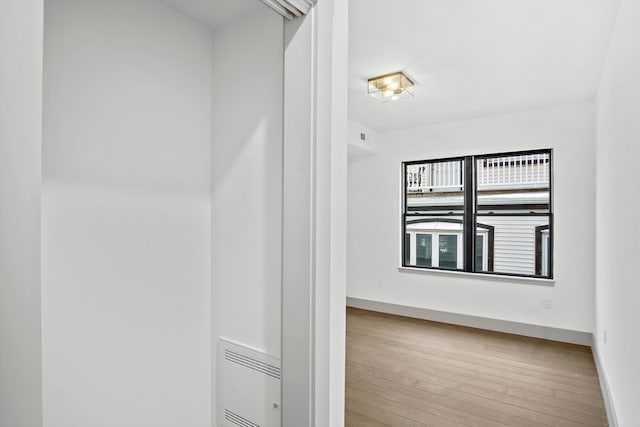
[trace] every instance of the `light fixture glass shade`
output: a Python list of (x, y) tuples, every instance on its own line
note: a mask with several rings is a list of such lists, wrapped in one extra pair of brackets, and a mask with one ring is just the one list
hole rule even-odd
[(414, 96), (414, 83), (406, 76), (401, 72), (396, 72), (368, 79), (368, 94), (382, 102), (387, 102), (396, 100), (409, 98)]

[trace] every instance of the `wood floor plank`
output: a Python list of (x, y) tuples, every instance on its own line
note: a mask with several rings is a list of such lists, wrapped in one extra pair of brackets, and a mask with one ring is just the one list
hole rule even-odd
[(353, 427), (391, 427), (391, 424), (386, 424), (362, 414), (359, 413), (352, 410), (348, 410), (345, 415), (345, 425)]
[(451, 420), (458, 423), (482, 427), (504, 427), (509, 425), (495, 420), (492, 415), (486, 416), (486, 414), (478, 415), (468, 413), (457, 401), (450, 402), (445, 399), (434, 397), (426, 400), (424, 394), (417, 390), (413, 390), (409, 393), (401, 387), (395, 386), (388, 387), (388, 383), (381, 382), (378, 378), (369, 378), (369, 381), (364, 381), (352, 379), (348, 381), (349, 387), (364, 393), (368, 393), (375, 397), (378, 402), (389, 401), (405, 406), (405, 414), (418, 414), (423, 413), (425, 418), (417, 420), (426, 424), (434, 424), (438, 418)]
[(520, 382), (547, 388), (550, 392), (554, 390), (582, 395), (590, 398), (601, 399), (601, 393), (599, 389), (588, 387), (583, 384), (568, 384), (560, 377), (546, 376), (534, 371), (530, 371), (526, 368), (518, 369), (513, 369), (506, 364), (500, 365), (489, 363), (480, 359), (469, 359), (454, 352), (433, 351), (422, 346), (412, 346), (405, 343), (382, 340), (376, 340), (366, 337), (354, 337), (355, 345), (361, 348), (376, 348), (401, 358), (411, 358), (445, 365), (451, 369), (456, 369), (475, 373), (484, 374), (488, 377)]
[(349, 412), (364, 413), (369, 414), (379, 421), (386, 423), (395, 427), (411, 427), (415, 426), (436, 427), (446, 426), (447, 427), (467, 427), (471, 424), (456, 421), (432, 408), (428, 410), (424, 409), (412, 408), (411, 406), (371, 394), (367, 391), (351, 387), (346, 387), (346, 402)]
[[(589, 389), (599, 393), (599, 386), (597, 380), (593, 378), (593, 373), (588, 374), (572, 374), (559, 368), (549, 368), (520, 360), (498, 358), (480, 353), (466, 351), (458, 348), (438, 348), (424, 342), (414, 343), (401, 342), (391, 339), (360, 334), (355, 338), (365, 345), (368, 341), (374, 345), (383, 343), (396, 348), (403, 348), (418, 351), (423, 354), (428, 355), (451, 358), (457, 361), (465, 362), (490, 368), (496, 368), (502, 371), (535, 376), (541, 379), (564, 383), (569, 387), (566, 391), (571, 391), (572, 387), (578, 390)], [(485, 354), (489, 350), (484, 350)]]
[[(590, 379), (594, 371), (590, 350), (583, 348), (582, 352), (559, 353), (554, 351), (553, 347), (545, 343), (527, 349), (507, 350), (501, 347), (497, 349), (492, 341), (493, 337), (484, 335), (456, 334), (449, 331), (439, 337), (433, 333), (409, 336), (410, 328), (383, 327), (384, 319), (372, 320), (367, 319), (365, 322), (356, 320), (350, 329), (362, 335), (378, 339), (385, 338), (393, 340), (398, 336), (402, 336), (402, 342), (413, 345), (418, 344), (430, 345), (448, 349), (457, 349), (461, 353), (466, 353), (480, 357), (493, 359), (497, 362), (502, 362), (522, 364), (528, 364), (539, 369), (546, 369), (550, 370), (555, 367), (563, 376), (567, 372), (585, 373)], [(569, 360), (575, 362), (570, 366), (566, 366)], [(373, 322), (375, 329), (371, 328)], [(439, 325), (433, 328), (438, 329)]]
[(586, 426), (595, 427), (608, 426), (596, 370), (591, 350), (587, 347), (420, 320), (350, 308), (347, 312), (347, 346), (345, 423), (347, 427), (373, 426), (411, 427), (415, 426), (456, 427), (468, 426), (513, 427), (561, 426), (573, 427)]

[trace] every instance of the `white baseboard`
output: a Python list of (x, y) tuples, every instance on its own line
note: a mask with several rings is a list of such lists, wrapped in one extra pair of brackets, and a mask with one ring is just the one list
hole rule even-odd
[(593, 337), (593, 341), (591, 346), (602, 392), (607, 416), (609, 423), (609, 427), (617, 427), (619, 426), (611, 393), (610, 391), (606, 373), (603, 366), (598, 348), (597, 339), (594, 333)]
[(591, 346), (593, 342), (592, 333), (522, 323), (447, 312), (408, 306), (352, 297), (347, 297), (347, 306), (403, 316), (488, 330), (532, 337), (588, 346)]

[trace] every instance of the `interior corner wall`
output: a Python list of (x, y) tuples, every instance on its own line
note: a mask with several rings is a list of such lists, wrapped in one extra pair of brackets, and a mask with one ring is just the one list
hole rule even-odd
[(213, 48), (212, 167), (211, 237), (212, 245), (212, 358), (214, 427), (216, 402), (216, 348), (219, 337), (224, 337), (258, 349), (279, 358), (281, 351), (282, 177), (283, 133), (283, 18), (265, 8), (214, 31)]
[(640, 155), (640, 58), (640, 3), (636, 1), (622, 0), (613, 32), (606, 61), (597, 96), (597, 176), (596, 301), (597, 325), (596, 334), (597, 352), (617, 417), (617, 425), (622, 427), (637, 425), (640, 419), (640, 407), (637, 400), (640, 395), (640, 311), (638, 307), (640, 292), (638, 285), (638, 263), (640, 259), (640, 229), (638, 225), (638, 213), (640, 209), (637, 187), (640, 177), (638, 162)]
[(0, 426), (15, 427), (37, 427), (42, 425), (41, 351), (40, 216), (42, 97), (42, 36), (43, 0), (10, 0), (0, 3), (0, 120)]
[[(365, 299), (446, 312), (591, 333), (594, 327), (594, 255), (595, 143), (594, 104), (586, 103), (547, 108), (500, 116), (430, 126), (380, 134), (370, 147), (375, 154), (353, 158), (349, 165), (348, 208), (348, 296)], [(429, 272), (400, 271), (401, 195), (401, 161), (431, 159), (463, 155), (523, 150), (551, 147), (554, 151), (554, 249), (555, 285), (542, 285), (504, 278), (485, 278)], [(552, 298), (552, 309), (543, 309), (543, 298)]]
[(170, 426), (209, 427), (211, 422), (210, 385), (210, 179), (212, 31), (160, 2), (149, 0), (47, 0), (45, 6), (45, 44), (42, 236), (43, 396), (45, 427), (112, 427)]

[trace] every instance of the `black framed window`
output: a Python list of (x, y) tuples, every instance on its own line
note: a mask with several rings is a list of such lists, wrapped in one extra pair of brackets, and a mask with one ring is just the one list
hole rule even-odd
[(551, 149), (525, 151), (406, 162), (403, 163), (402, 256), (403, 266), (518, 276), (553, 278), (553, 268), (552, 153)]

